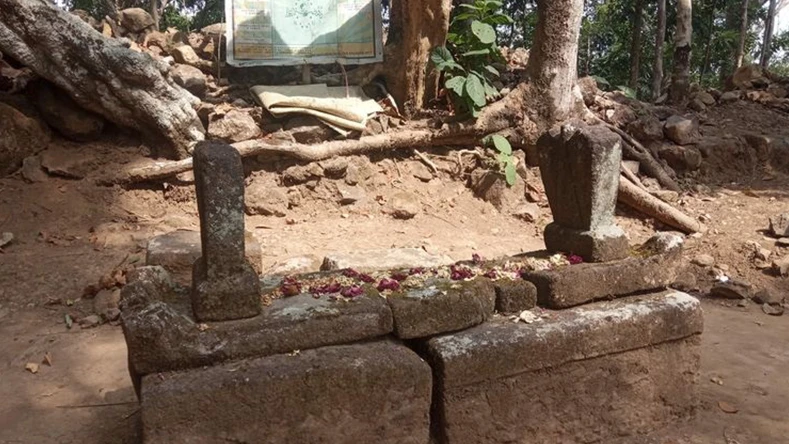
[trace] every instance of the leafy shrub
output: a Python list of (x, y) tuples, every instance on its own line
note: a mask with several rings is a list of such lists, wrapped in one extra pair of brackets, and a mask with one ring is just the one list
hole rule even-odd
[(469, 4), (460, 4), (450, 24), (450, 30), (447, 39), (449, 45), (435, 48), (431, 55), (431, 60), (437, 70), (444, 73), (445, 86), (457, 108), (467, 112), (475, 118), (490, 99), (495, 98), (499, 92), (492, 84), (500, 74), (493, 64), (505, 62), (497, 43), (496, 26), (512, 24), (512, 19), (501, 12), (502, 2), (495, 0), (475, 0)]

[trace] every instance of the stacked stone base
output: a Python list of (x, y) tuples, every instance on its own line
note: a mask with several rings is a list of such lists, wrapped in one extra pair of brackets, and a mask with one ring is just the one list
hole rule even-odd
[[(232, 321), (202, 323), (195, 318), (188, 291), (173, 281), (161, 267), (140, 267), (122, 292), (121, 317), (129, 353), (129, 368), (142, 404), (143, 443), (223, 443), (232, 442), (278, 444), (326, 443), (501, 444), (607, 442), (616, 438), (644, 434), (692, 415), (698, 400), (699, 339), (704, 325), (699, 301), (688, 295), (667, 289), (680, 268), (681, 240), (662, 234), (638, 249), (635, 257), (599, 264), (581, 264), (507, 275), (453, 280), (436, 273), (398, 291), (382, 294), (369, 284), (355, 297), (304, 294), (261, 300), (261, 313), (256, 317)], [(339, 273), (297, 276), (298, 282), (331, 282)], [(261, 283), (267, 296), (280, 287), (283, 278), (267, 277)]]
[(211, 367), (144, 376), (142, 383), (142, 410), (143, 438), (145, 443), (356, 443), (420, 444), (428, 442), (431, 387), (431, 372), (427, 364), (408, 348), (389, 341), (380, 341), (367, 344), (327, 347), (296, 353), (233, 362)]

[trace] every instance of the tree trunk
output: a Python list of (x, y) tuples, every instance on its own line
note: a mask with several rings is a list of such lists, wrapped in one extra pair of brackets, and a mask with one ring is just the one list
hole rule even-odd
[(114, 20), (118, 20), (119, 15), (118, 14), (118, 8), (116, 3), (115, 0), (104, 0), (104, 3), (107, 11), (107, 15)]
[(384, 73), (389, 91), (406, 116), (414, 115), (418, 110), (423, 109), (428, 102), (437, 96), (439, 75), (428, 65), (432, 49), (445, 44), (452, 4), (452, 0), (394, 0), (391, 5), (390, 14), (390, 25), (385, 54), (385, 66)]
[(203, 127), (193, 107), (198, 103), (196, 98), (183, 89), (175, 85), (169, 77), (167, 64), (157, 62), (148, 55), (132, 51), (114, 39), (107, 39), (77, 17), (62, 10), (47, 0), (0, 0), (0, 50), (31, 69), (37, 74), (58, 86), (82, 107), (103, 116), (118, 125), (134, 129), (165, 146), (169, 151), (163, 154), (178, 158), (187, 157), (191, 145), (204, 138)]
[(738, 44), (737, 50), (735, 54), (735, 69), (741, 67), (743, 63), (746, 42), (749, 28), (748, 17), (749, 0), (743, 0), (742, 3), (740, 18), (740, 26)]
[(542, 97), (545, 103), (535, 104), (538, 113), (549, 120), (560, 121), (569, 117), (576, 104), (576, 94), (578, 43), (584, 0), (537, 0), (538, 20), (527, 68), (531, 80), (531, 84), (537, 94)]
[(634, 13), (632, 31), (631, 43), (630, 76), (629, 87), (637, 92), (640, 69), (640, 64), (642, 40), (643, 16), (643, 0), (636, 0), (634, 6)]
[(160, 28), (159, 24), (160, 18), (158, 0), (150, 0), (150, 13), (154, 23), (154, 29), (158, 32)]
[(771, 56), (771, 49), (774, 27), (774, 19), (776, 14), (777, 0), (770, 0), (767, 16), (766, 18), (760, 64), (763, 68), (767, 68), (769, 64)]
[(669, 91), (669, 100), (673, 103), (679, 104), (687, 100), (689, 89), (689, 80), (692, 28), (692, 0), (677, 0), (677, 22), (675, 35), (674, 62), (672, 81)]
[(699, 80), (699, 84), (702, 84), (704, 76), (709, 69), (709, 65), (711, 53), (711, 50), (714, 38), (714, 21), (717, 3), (717, 0), (713, 0), (711, 5), (711, 9), (707, 26), (708, 32), (708, 36), (706, 46), (705, 53), (700, 72)]
[(653, 101), (657, 100), (662, 94), (663, 70), (663, 52), (666, 30), (666, 0), (658, 0), (657, 13), (657, 24), (655, 46), (655, 56), (653, 72), (652, 95)]

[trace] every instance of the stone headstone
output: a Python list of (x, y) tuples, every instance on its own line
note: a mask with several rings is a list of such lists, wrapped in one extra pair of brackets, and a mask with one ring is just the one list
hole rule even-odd
[(554, 219), (544, 230), (545, 243), (548, 250), (576, 254), (591, 262), (600, 262), (621, 259), (628, 255), (628, 242), (624, 232), (613, 222), (617, 195), (621, 157), (621, 141), (619, 136), (602, 126), (590, 126), (578, 120), (553, 128), (538, 140), (541, 175)]
[(261, 309), (259, 277), (245, 257), (244, 204), (244, 184), (243, 167), (239, 153), (230, 145), (219, 142), (200, 142), (193, 153), (196, 190), (200, 219), (202, 255), (193, 266), (192, 304), (195, 317), (200, 321), (219, 321), (246, 318), (258, 315)]

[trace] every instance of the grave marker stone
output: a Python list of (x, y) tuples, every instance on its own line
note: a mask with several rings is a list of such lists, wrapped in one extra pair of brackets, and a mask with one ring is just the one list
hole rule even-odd
[(628, 254), (628, 241), (622, 229), (615, 224), (614, 217), (619, 179), (619, 171), (622, 155), (620, 137), (603, 126), (590, 126), (581, 121), (573, 121), (552, 129), (538, 140), (540, 166), (542, 178), (554, 219), (545, 229), (544, 238), (547, 249), (579, 255), (589, 262), (603, 262), (625, 258)]
[(244, 228), (244, 183), (243, 168), (240, 155), (234, 148), (226, 143), (212, 141), (199, 143), (193, 154), (195, 181), (201, 232), (202, 255), (193, 265), (192, 298), (193, 312), (198, 321), (220, 321), (246, 318), (258, 315), (261, 309), (259, 277), (245, 257)]

